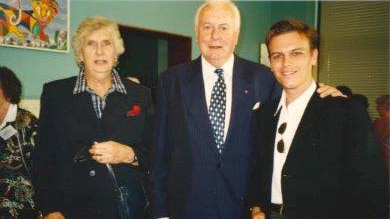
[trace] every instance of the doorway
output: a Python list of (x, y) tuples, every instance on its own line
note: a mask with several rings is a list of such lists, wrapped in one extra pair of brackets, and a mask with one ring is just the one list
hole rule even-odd
[(119, 57), (118, 72), (122, 77), (131, 78), (139, 81), (139, 83), (150, 88), (152, 91), (153, 98), (155, 101), (155, 96), (159, 73), (160, 73), (173, 66), (191, 60), (191, 49), (192, 41), (191, 37), (158, 31), (135, 27), (124, 25), (119, 25), (121, 35), (124, 41), (125, 53)]

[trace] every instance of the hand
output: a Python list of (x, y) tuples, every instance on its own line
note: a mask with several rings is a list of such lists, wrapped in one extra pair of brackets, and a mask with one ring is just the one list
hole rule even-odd
[(253, 207), (251, 214), (252, 219), (265, 219), (265, 214), (262, 212), (260, 207)]
[(44, 219), (65, 219), (65, 218), (62, 214), (61, 212), (54, 212), (50, 213), (43, 218)]
[(326, 97), (330, 95), (333, 97), (348, 97), (342, 93), (342, 92), (335, 88), (328, 85), (322, 84), (324, 83), (319, 83), (319, 89), (318, 87), (317, 91), (320, 95), (321, 99), (322, 98)]
[(133, 163), (135, 156), (134, 150), (130, 147), (113, 141), (107, 141), (105, 142), (94, 142), (94, 144), (89, 151), (93, 159), (100, 163), (105, 164)]

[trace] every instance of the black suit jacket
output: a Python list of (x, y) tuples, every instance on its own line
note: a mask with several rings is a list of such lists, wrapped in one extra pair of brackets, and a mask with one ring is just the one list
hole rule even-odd
[[(295, 134), (282, 171), (282, 187), (283, 203), (287, 219), (355, 218), (378, 218), (384, 207), (385, 193), (384, 172), (378, 144), (373, 135), (370, 119), (365, 109), (359, 104), (350, 99), (329, 97), (322, 99), (314, 93), (307, 106)], [(268, 215), (271, 199), (271, 191), (274, 151), (274, 141), (280, 112), (274, 116), (280, 97), (266, 107), (256, 116), (257, 129), (257, 161), (250, 184), (249, 197), (252, 206), (260, 206)]]
[[(35, 151), (33, 167), (34, 171), (34, 183), (36, 190), (36, 194), (39, 205), (44, 214), (57, 211), (62, 212), (68, 218), (114, 218), (115, 210), (113, 184), (105, 165), (98, 163), (91, 159), (79, 162), (74, 159), (77, 154), (85, 155), (86, 158), (90, 157), (88, 151), (94, 141), (98, 142), (111, 140), (133, 147), (140, 166), (136, 167), (128, 164), (122, 164), (112, 165), (120, 185), (129, 187), (131, 195), (140, 199), (131, 204), (136, 208), (145, 201), (141, 182), (148, 167), (149, 160), (151, 116), (153, 112), (150, 93), (147, 88), (127, 80), (122, 80), (128, 94), (123, 94), (116, 91), (107, 96), (105, 108), (101, 119), (98, 119), (93, 108), (90, 94), (86, 92), (74, 95), (73, 90), (75, 85), (76, 77), (56, 81), (45, 84), (41, 98), (40, 123), (39, 133), (40, 147)], [(136, 105), (141, 106), (141, 112), (137, 115), (132, 116), (126, 113)]]
[[(222, 218), (226, 219), (231, 218), (238, 219), (242, 217), (246, 187), (248, 169), (252, 161), (251, 156), (253, 147), (252, 130), (252, 109), (257, 101), (263, 104), (279, 94), (280, 88), (270, 71), (264, 66), (235, 57), (233, 72), (233, 80), (231, 118), (223, 152), (219, 154), (213, 138), (205, 97), (201, 63), (201, 58), (177, 66), (161, 74), (158, 92), (158, 102), (156, 116), (156, 142), (153, 155), (153, 165), (151, 175), (151, 186), (153, 214), (155, 218), (168, 216), (172, 219), (176, 218), (197, 219)], [(221, 176), (221, 171), (226, 179), (226, 183)], [(227, 181), (230, 186), (225, 186)]]

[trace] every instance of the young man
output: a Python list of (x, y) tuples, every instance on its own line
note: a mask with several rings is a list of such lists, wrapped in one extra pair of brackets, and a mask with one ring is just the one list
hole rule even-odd
[(380, 218), (384, 206), (385, 192), (384, 173), (379, 152), (379, 148), (373, 136), (370, 119), (366, 111), (359, 103), (355, 103), (352, 99), (327, 97), (322, 100), (315, 91), (317, 86), (312, 77), (312, 68), (317, 63), (319, 39), (317, 33), (301, 21), (292, 19), (279, 21), (271, 27), (268, 33), (266, 42), (268, 47), (271, 66), (273, 72), (283, 89), (282, 96), (263, 108), (257, 115), (257, 161), (250, 185), (249, 199), (252, 206), (252, 219), (261, 219), (267, 218), (276, 219), (315, 219)]

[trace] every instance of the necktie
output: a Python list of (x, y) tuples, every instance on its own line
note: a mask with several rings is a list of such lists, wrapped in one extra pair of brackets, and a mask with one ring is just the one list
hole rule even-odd
[(210, 119), (214, 137), (215, 142), (217, 146), (219, 153), (221, 153), (223, 149), (224, 137), (225, 116), (226, 100), (226, 86), (223, 75), (223, 69), (216, 69), (215, 72), (218, 76), (218, 80), (214, 84), (211, 96), (211, 101), (209, 111), (209, 119)]

